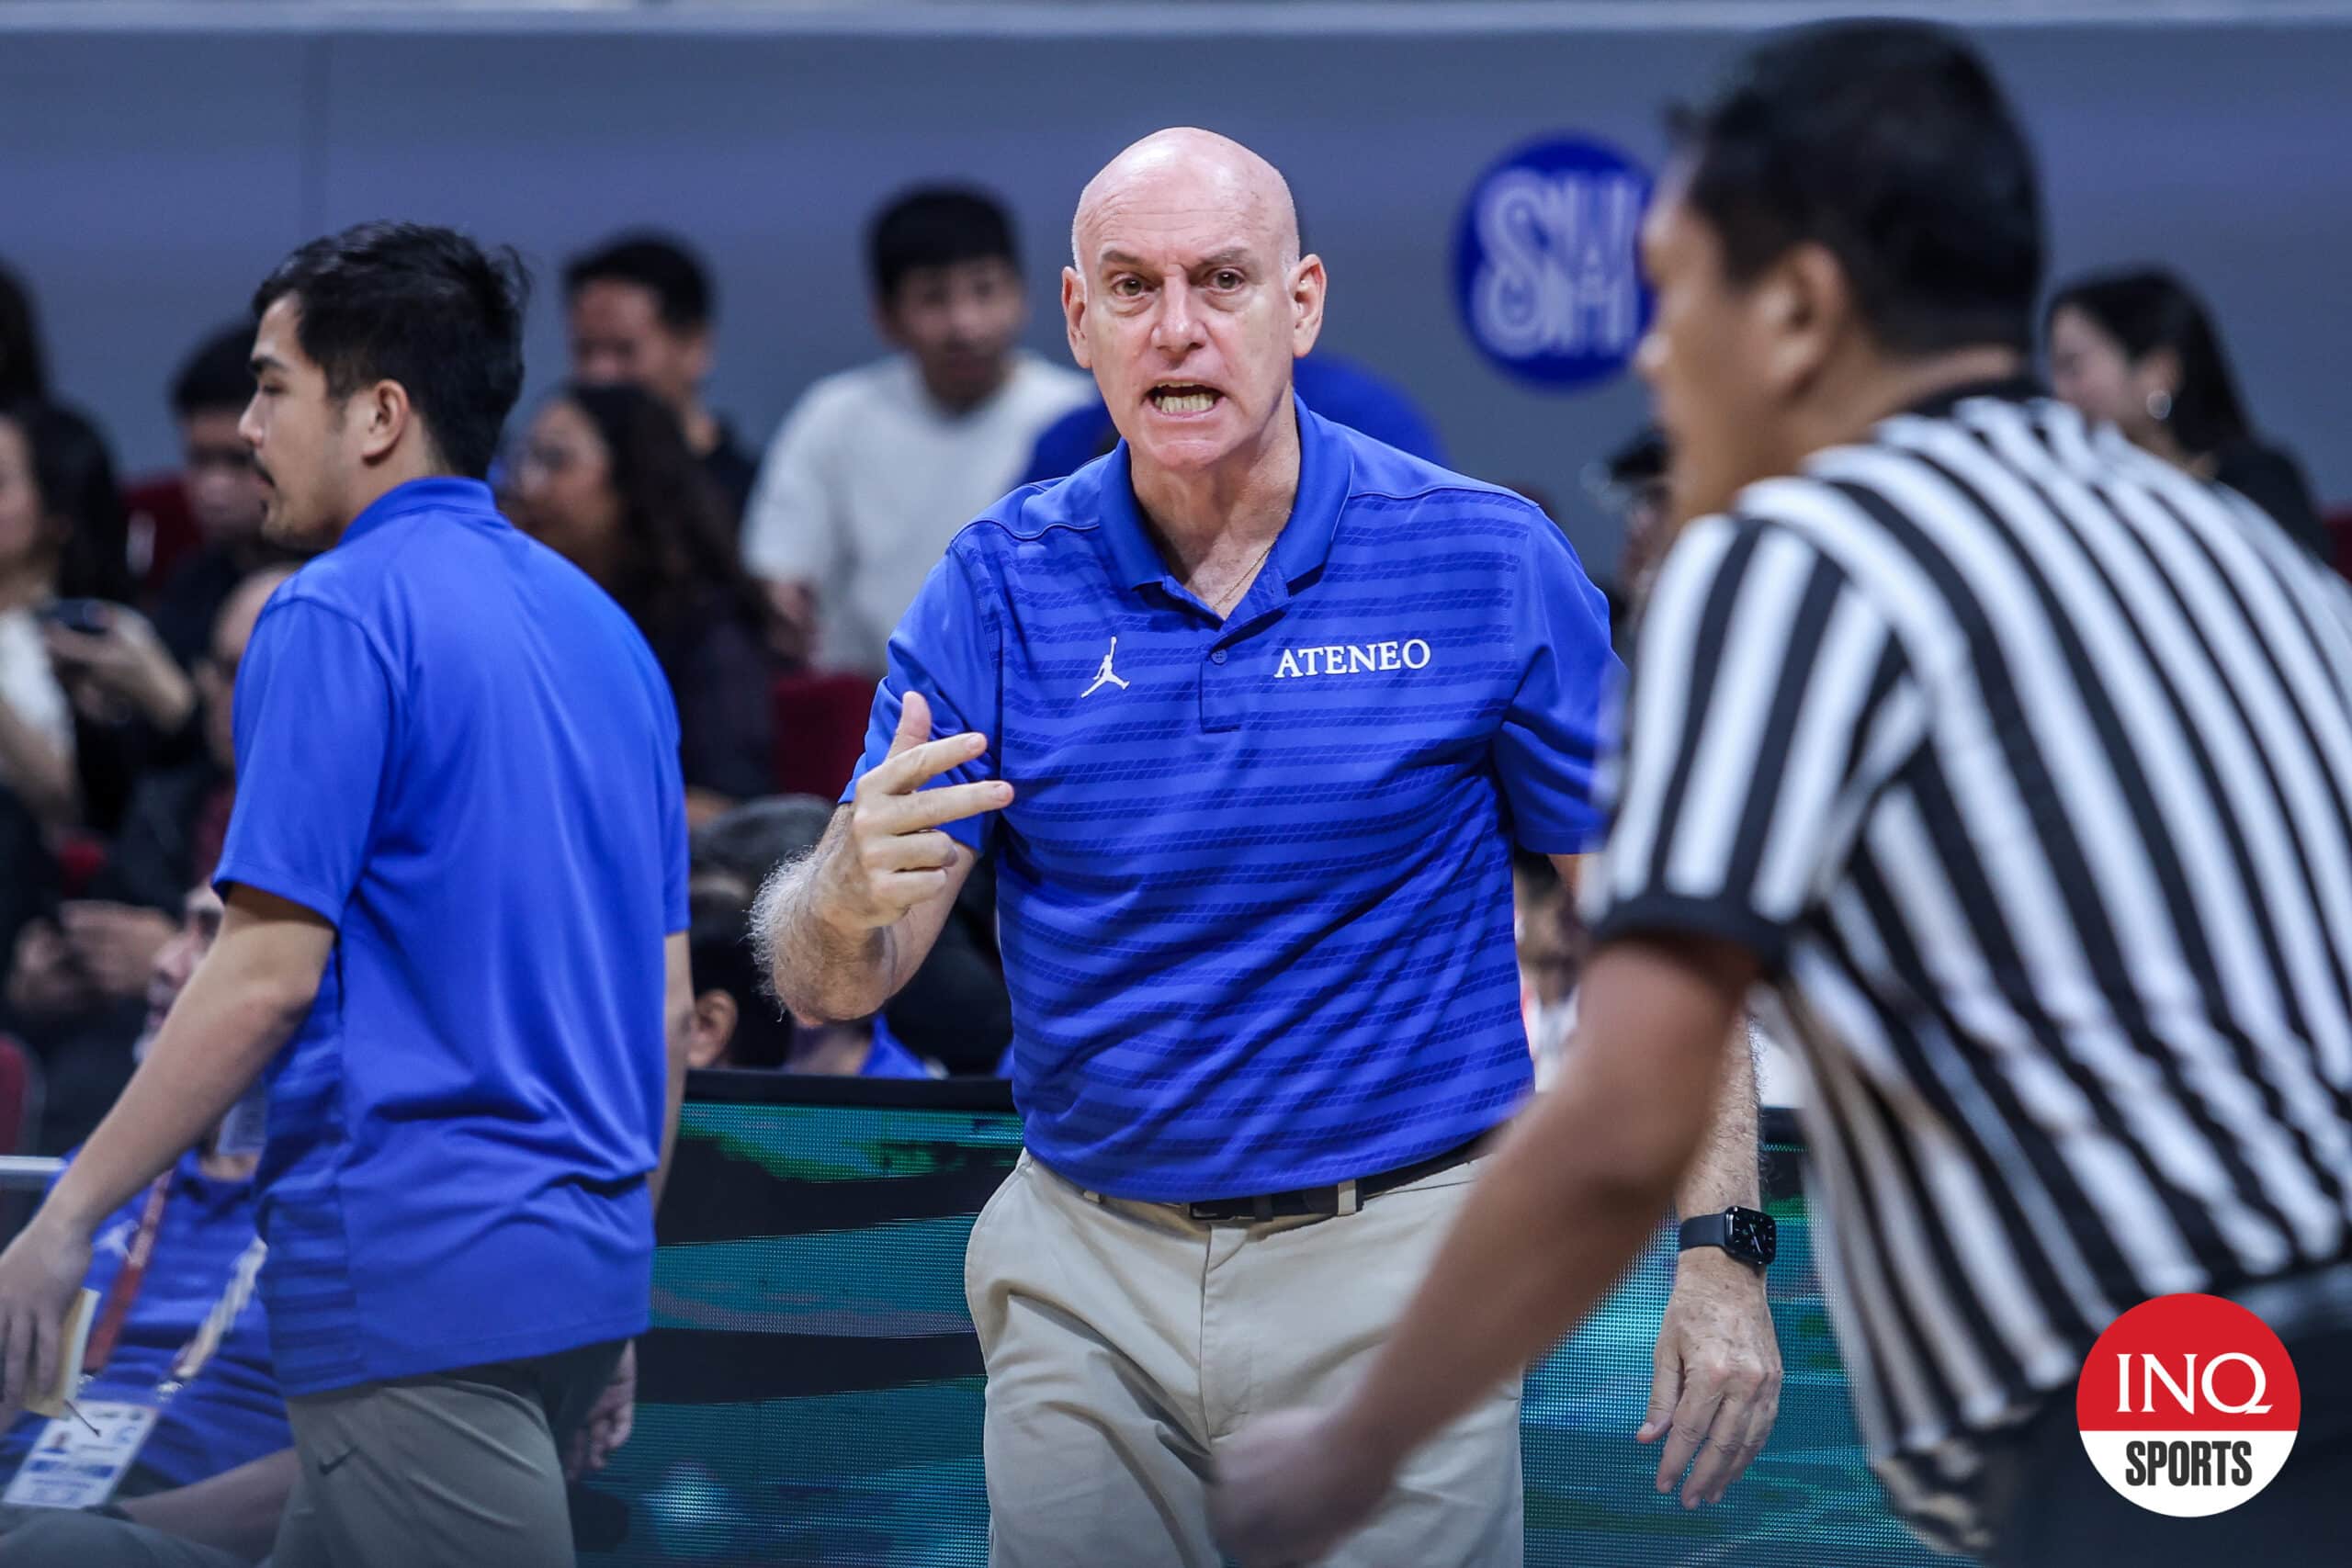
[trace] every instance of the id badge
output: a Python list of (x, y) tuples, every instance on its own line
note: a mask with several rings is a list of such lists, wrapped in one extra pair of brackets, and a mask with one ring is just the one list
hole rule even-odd
[(75, 1404), (86, 1423), (71, 1412), (51, 1419), (0, 1498), (0, 1505), (78, 1509), (107, 1504), (138, 1456), (160, 1413), (157, 1404), (132, 1401), (85, 1401)]

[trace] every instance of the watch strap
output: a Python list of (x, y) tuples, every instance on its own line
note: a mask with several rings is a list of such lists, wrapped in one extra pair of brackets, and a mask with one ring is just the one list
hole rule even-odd
[(1726, 1213), (1716, 1213), (1693, 1217), (1681, 1222), (1679, 1234), (1679, 1250), (1685, 1251), (1709, 1247), (1729, 1249), (1732, 1238), (1730, 1215)]
[(1769, 1266), (1776, 1253), (1776, 1227), (1769, 1213), (1736, 1206), (1724, 1212), (1692, 1217), (1680, 1223), (1679, 1237), (1681, 1251), (1706, 1247), (1717, 1247), (1737, 1260), (1760, 1269)]

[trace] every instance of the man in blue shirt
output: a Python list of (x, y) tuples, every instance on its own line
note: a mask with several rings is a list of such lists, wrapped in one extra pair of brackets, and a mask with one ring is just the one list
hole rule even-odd
[[(1324, 270), (1300, 249), (1287, 186), (1255, 153), (1204, 131), (1165, 131), (1128, 149), (1081, 197), (1063, 294), (1069, 338), (1125, 439), (1059, 485), (1015, 491), (959, 534), (894, 637), (860, 777), (817, 853), (772, 880), (758, 917), (780, 993), (803, 1018), (869, 1014), (919, 963), (978, 854), (994, 852), (1027, 1154), (974, 1227), (967, 1282), (989, 1370), (985, 1443), (995, 1565), (1216, 1564), (1205, 1494), (1221, 1443), (1251, 1411), (1344, 1387), (1385, 1336), (1461, 1201), (1492, 1134), (1530, 1091), (1510, 923), (1509, 840), (1572, 864), (1599, 829), (1589, 785), (1610, 655), (1602, 603), (1559, 532), (1529, 503), (1351, 433), (1300, 407), (1290, 373), (1320, 328)], [(1517, 1380), (1504, 1380), (1404, 1475), (1344, 1563), (1517, 1564), (1521, 1539)], [(1686, 1264), (1665, 1324), (1647, 1435), (1705, 1436), (1717, 1414), (1769, 1416), (1780, 1372), (1759, 1275), (1713, 1252)], [(1757, 1201), (1752, 1088), (1745, 1052), (1728, 1052), (1715, 1140), (1679, 1194), (1687, 1212)]]
[(594, 1448), (623, 1431), (632, 1377), (622, 1347), (648, 1324), (653, 1208), (683, 1083), (687, 1012), (684, 828), (675, 718), (662, 675), (624, 613), (578, 571), (504, 522), (481, 480), (520, 385), (521, 269), (446, 230), (376, 223), (299, 249), (257, 292), (256, 395), (243, 425), (269, 489), (272, 536), (331, 547), (276, 593), (247, 648), (236, 696), (239, 794), (217, 880), (228, 906), (220, 935), (118, 1105), (0, 1264), (0, 1364), (9, 1404), (48, 1375), (65, 1304), (87, 1264), (92, 1230), (215, 1121), (267, 1065), (269, 1137), (260, 1169), (264, 1299), (302, 1471), (273, 1556), (278, 1564), (571, 1562), (560, 1447), (584, 1422)]

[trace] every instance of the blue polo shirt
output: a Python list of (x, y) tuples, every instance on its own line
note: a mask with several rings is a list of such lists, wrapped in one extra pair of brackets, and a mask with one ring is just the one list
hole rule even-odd
[[(190, 1151), (175, 1167), (149, 1266), (107, 1361), (81, 1393), (85, 1399), (151, 1401), (209, 1314), (224, 1300), (240, 1259), (256, 1235), (253, 1179), (217, 1179), (204, 1175), (198, 1155)], [(187, 1485), (285, 1449), (292, 1443), (281, 1393), (273, 1372), (266, 1319), (260, 1298), (248, 1291), (243, 1305), (198, 1374), (168, 1400), (140, 1452), (133, 1476), (160, 1487)], [(85, 1284), (108, 1302), (149, 1200), (145, 1189), (98, 1226)], [(12, 1476), (48, 1422), (27, 1414), (0, 1438), (0, 1477)]]
[(395, 489), (272, 596), (243, 659), (234, 702), (239, 790), (217, 881), (282, 896), (334, 923), (338, 937), (313, 1007), (273, 1066), (259, 1221), (271, 1248), (263, 1280), (279, 1378), (289, 1395), (552, 1352), (639, 1333), (648, 1322), (652, 1229), (646, 1179), (656, 1162), (665, 1091), (664, 934), (686, 929), (686, 844), (675, 715), (664, 678), (628, 615), (581, 571), (505, 523), (481, 483), (432, 479)]
[(963, 842), (998, 854), (1001, 947), (1014, 1019), (1013, 1083), (1033, 1155), (1085, 1187), (1136, 1200), (1193, 1201), (1315, 1185), (1389, 1169), (1464, 1142), (1508, 1116), (1531, 1085), (1511, 938), (1509, 840), (1543, 852), (1580, 852), (1600, 836), (1591, 791), (1604, 690), (1614, 674), (1604, 604), (1557, 527), (1521, 497), (1429, 465), (1298, 407), (1303, 462), (1295, 508), (1255, 583), (1222, 623), (1169, 574), (1136, 509), (1125, 445), (1057, 484), (1016, 491), (957, 536), (893, 637), (860, 773), (886, 755), (906, 690), (933, 703), (937, 733), (978, 729), (991, 750), (942, 783), (1001, 775), (1017, 792), (1008, 810), (951, 826)]

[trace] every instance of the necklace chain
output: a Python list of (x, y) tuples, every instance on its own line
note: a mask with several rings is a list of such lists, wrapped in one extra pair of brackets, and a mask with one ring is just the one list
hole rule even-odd
[(1247, 566), (1231, 589), (1219, 600), (1212, 602), (1212, 608), (1216, 615), (1222, 617), (1252, 581), (1258, 570), (1270, 554), (1275, 540), (1270, 540), (1259, 555)]

